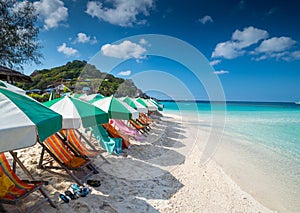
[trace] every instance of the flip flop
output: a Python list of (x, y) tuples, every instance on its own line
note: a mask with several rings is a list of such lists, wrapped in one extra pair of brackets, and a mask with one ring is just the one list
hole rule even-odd
[(65, 190), (65, 195), (70, 198), (72, 199), (70, 200), (73, 200), (78, 199), (76, 197), (71, 191), (67, 190), (66, 192)]
[(74, 191), (80, 191), (81, 190), (80, 187), (76, 184), (72, 184), (71, 187), (73, 190)]
[(65, 203), (69, 203), (69, 199), (63, 194), (60, 194), (59, 196)]
[(81, 197), (85, 197), (88, 193), (89, 195), (90, 189), (88, 188), (81, 188), (76, 184), (72, 184), (71, 187), (76, 194)]
[(86, 194), (87, 196), (90, 192), (90, 189), (88, 188), (83, 188), (81, 191), (80, 196), (82, 197), (86, 197)]
[(99, 187), (101, 184), (102, 183), (98, 180), (87, 180), (87, 184), (93, 187)]

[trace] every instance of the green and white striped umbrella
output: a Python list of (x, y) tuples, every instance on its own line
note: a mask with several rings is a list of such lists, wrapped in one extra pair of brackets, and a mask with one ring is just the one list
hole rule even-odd
[(109, 118), (124, 120), (136, 119), (139, 117), (139, 113), (131, 107), (129, 106), (125, 103), (111, 96), (112, 97), (106, 97), (94, 99), (89, 102), (98, 107), (109, 114)]
[(88, 102), (94, 99), (101, 98), (105, 97), (104, 96), (98, 93), (99, 94), (92, 94), (85, 96), (78, 97), (80, 98), (78, 99)]
[(19, 149), (32, 146), (36, 143), (38, 139), (42, 141), (53, 134), (58, 131), (62, 128), (62, 116), (46, 107), (40, 103), (29, 97), (24, 95), (19, 94), (9, 90), (6, 88), (0, 87), (0, 152), (2, 152)]
[(163, 111), (163, 105), (158, 103), (158, 102), (150, 98), (148, 101), (152, 102), (155, 106), (156, 105), (159, 111)]
[(130, 106), (138, 111), (138, 112), (143, 113), (148, 113), (148, 111), (147, 107), (144, 106), (138, 102), (136, 100), (129, 97), (127, 97), (123, 99), (123, 102), (127, 103)]
[(20, 88), (8, 83), (4, 81), (1, 81), (0, 79), (0, 86), (4, 87), (14, 92), (24, 95), (26, 94), (26, 91)]
[(135, 100), (144, 106), (147, 107), (148, 110), (151, 111), (157, 111), (158, 109), (158, 107), (153, 103), (146, 99), (140, 97)]
[(95, 126), (101, 124), (108, 122), (108, 117), (107, 113), (96, 107), (90, 104), (73, 97), (65, 96), (65, 97), (52, 100), (44, 103), (44, 105), (48, 107), (54, 111), (61, 114), (63, 117), (63, 129), (76, 129), (82, 126), (86, 128), (87, 127)]

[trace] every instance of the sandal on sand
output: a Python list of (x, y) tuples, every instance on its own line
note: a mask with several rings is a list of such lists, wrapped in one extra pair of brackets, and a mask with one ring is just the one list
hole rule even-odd
[(87, 184), (93, 187), (99, 187), (101, 184), (99, 180), (87, 180)]
[(86, 197), (86, 194), (87, 196), (90, 192), (90, 189), (88, 188), (83, 188), (81, 191), (80, 196), (82, 197)]
[(71, 187), (73, 189), (74, 193), (82, 197), (85, 197), (88, 193), (89, 195), (90, 189), (88, 188), (78, 188), (80, 187), (76, 184), (72, 184)]
[(71, 199), (72, 200), (78, 199), (77, 198), (71, 191), (67, 190), (66, 192), (65, 190), (65, 195)]
[(69, 203), (69, 199), (63, 194), (60, 194), (59, 196), (65, 203)]

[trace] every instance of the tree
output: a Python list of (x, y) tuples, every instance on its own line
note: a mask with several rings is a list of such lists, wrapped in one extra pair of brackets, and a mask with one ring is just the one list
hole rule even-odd
[(33, 4), (28, 1), (18, 2), (14, 0), (0, 0), (0, 64), (8, 67), (23, 68), (23, 64), (31, 64), (33, 61), (36, 65), (40, 63), (39, 59), (43, 56), (40, 51), (41, 46), (37, 40), (39, 31), (39, 28), (34, 24), (37, 20), (37, 14), (33, 5)]

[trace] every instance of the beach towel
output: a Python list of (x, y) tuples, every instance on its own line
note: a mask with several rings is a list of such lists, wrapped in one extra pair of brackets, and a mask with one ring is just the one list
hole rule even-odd
[(96, 126), (90, 127), (90, 131), (91, 130), (93, 135), (96, 139), (101, 147), (105, 150), (111, 154), (114, 153), (118, 154), (122, 153), (122, 139), (120, 138), (110, 138), (108, 132), (100, 125), (98, 126)]
[(130, 144), (128, 135), (123, 134), (117, 131), (112, 125), (108, 123), (109, 124), (102, 124), (102, 125), (107, 131), (110, 137), (117, 138), (122, 138), (122, 148), (127, 148), (129, 149), (131, 145)]

